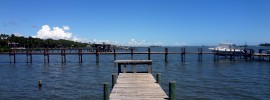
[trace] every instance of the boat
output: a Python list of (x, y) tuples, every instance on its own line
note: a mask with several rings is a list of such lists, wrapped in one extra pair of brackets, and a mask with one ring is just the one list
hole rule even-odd
[(235, 52), (235, 55), (239, 55), (245, 53), (245, 51), (243, 49), (237, 48), (235, 44), (227, 43), (220, 43), (217, 47), (211, 48), (207, 48), (213, 52), (218, 52), (218, 54), (223, 55), (227, 56), (226, 55), (234, 54)]

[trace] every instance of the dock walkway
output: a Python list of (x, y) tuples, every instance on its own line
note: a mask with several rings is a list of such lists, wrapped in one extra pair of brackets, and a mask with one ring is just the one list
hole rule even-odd
[(133, 65), (142, 64), (147, 64), (148, 66), (148, 73), (135, 73), (137, 72), (131, 73), (125, 73), (125, 71), (122, 73), (119, 71), (117, 80), (113, 87), (112, 91), (109, 98), (111, 99), (109, 100), (161, 100), (168, 99), (168, 97), (161, 87), (154, 78), (151, 73), (152, 71), (152, 60), (116, 60), (115, 63), (118, 63), (118, 70), (121, 70), (121, 65), (125, 65), (124, 66), (125, 69), (129, 64)]
[(115, 84), (110, 95), (110, 100), (163, 100), (168, 98), (168, 96), (166, 94), (154, 78), (151, 73), (120, 73), (117, 80), (117, 84)]

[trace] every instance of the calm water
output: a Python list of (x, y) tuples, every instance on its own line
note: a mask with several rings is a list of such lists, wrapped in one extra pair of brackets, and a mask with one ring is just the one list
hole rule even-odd
[[(100, 64), (95, 64), (95, 55), (87, 55), (83, 56), (83, 64), (78, 64), (78, 55), (73, 55), (67, 56), (67, 63), (65, 64), (60, 63), (61, 59), (59, 55), (50, 56), (50, 64), (43, 64), (43, 56), (33, 56), (34, 63), (30, 64), (25, 63), (25, 55), (17, 56), (17, 64), (12, 64), (8, 63), (10, 58), (6, 55), (0, 55), (0, 99), (80, 99), (99, 100), (103, 99), (103, 82), (111, 82), (111, 74), (117, 72), (117, 68), (113, 62), (113, 55), (100, 55)], [(227, 59), (223, 59), (218, 62), (213, 62), (213, 55), (203, 55), (203, 62), (197, 62), (197, 55), (186, 55), (186, 62), (180, 62), (180, 55), (169, 55), (168, 63), (164, 63), (164, 55), (151, 55), (151, 59), (153, 60), (153, 75), (160, 72), (162, 81), (161, 86), (168, 95), (168, 85), (169, 81), (173, 80), (177, 82), (177, 95), (178, 99), (219, 99), (223, 100), (234, 99), (248, 99), (253, 100), (270, 99), (270, 62), (261, 62), (255, 61), (251, 62), (247, 62), (243, 60), (239, 60), (232, 62)], [(130, 59), (130, 55), (117, 55), (117, 59)], [(134, 55), (134, 59), (147, 59), (147, 55)], [(179, 52), (181, 48), (171, 47), (170, 46), (169, 51)], [(39, 89), (37, 84), (38, 80), (43, 80), (43, 87)], [(186, 51), (196, 51), (198, 47), (187, 47)], [(152, 48), (151, 51), (164, 51), (164, 48)], [(137, 48), (136, 51), (147, 51), (147, 48)], [(208, 50), (205, 46), (204, 51)], [(142, 68), (138, 70), (147, 70)]]

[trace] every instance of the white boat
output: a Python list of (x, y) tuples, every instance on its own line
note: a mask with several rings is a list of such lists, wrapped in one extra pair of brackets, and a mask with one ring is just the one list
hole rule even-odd
[(237, 48), (235, 44), (227, 43), (220, 43), (217, 47), (211, 48), (207, 48), (213, 52), (217, 52), (222, 55), (222, 54), (225, 55), (231, 54), (235, 53), (237, 55), (243, 53), (245, 53), (244, 50)]

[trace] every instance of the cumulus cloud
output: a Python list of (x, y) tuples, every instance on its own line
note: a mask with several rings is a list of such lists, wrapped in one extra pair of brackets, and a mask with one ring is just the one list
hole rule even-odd
[(78, 40), (78, 38), (72, 36), (72, 33), (66, 31), (71, 29), (67, 26), (63, 26), (63, 28), (55, 27), (54, 27), (51, 29), (49, 25), (43, 25), (41, 29), (37, 32), (37, 36), (36, 36), (37, 38), (46, 39), (50, 38), (53, 39), (64, 39), (71, 40), (75, 39)]
[(69, 26), (63, 26), (63, 29), (66, 30), (70, 30)]
[(160, 42), (156, 42), (152, 43), (150, 42), (146, 42), (146, 40), (138, 40), (132, 39), (127, 43), (129, 47), (130, 46), (152, 46), (153, 45), (160, 46), (163, 44)]

